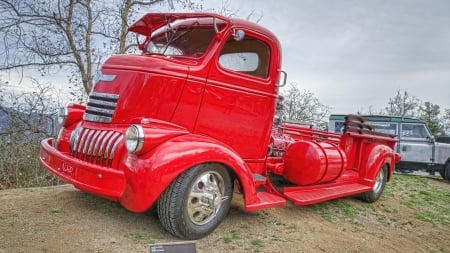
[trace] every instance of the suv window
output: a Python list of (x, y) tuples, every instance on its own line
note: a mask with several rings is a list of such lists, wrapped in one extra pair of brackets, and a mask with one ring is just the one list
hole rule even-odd
[(232, 36), (228, 39), (221, 52), (219, 58), (219, 63), (222, 68), (237, 72), (251, 75), (262, 78), (266, 78), (268, 74), (268, 70), (269, 48), (266, 43), (262, 42), (262, 41), (246, 35), (242, 41), (236, 41)]
[(377, 122), (369, 122), (370, 125), (374, 126), (374, 130), (380, 132), (392, 135), (397, 135), (397, 123), (393, 123)]
[(419, 138), (424, 139), (428, 137), (428, 132), (423, 124), (411, 124), (403, 123), (402, 126), (401, 137), (404, 138)]

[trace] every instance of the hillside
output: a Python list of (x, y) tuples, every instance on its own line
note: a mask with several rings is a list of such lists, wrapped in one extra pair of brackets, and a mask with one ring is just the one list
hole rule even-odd
[[(290, 205), (248, 213), (243, 211), (239, 194), (235, 193), (230, 213), (218, 228), (209, 236), (197, 242), (197, 252), (444, 252), (450, 252), (450, 184), (437, 177), (426, 177), (395, 175), (395, 180), (388, 184), (385, 193), (379, 201), (373, 204), (366, 204), (354, 198), (347, 198), (307, 207)], [(0, 239), (1, 243), (0, 252), (149, 252), (149, 244), (180, 241), (163, 230), (154, 214), (137, 214), (128, 212), (117, 204), (81, 192), (69, 185), (52, 187), (6, 190), (0, 191)]]

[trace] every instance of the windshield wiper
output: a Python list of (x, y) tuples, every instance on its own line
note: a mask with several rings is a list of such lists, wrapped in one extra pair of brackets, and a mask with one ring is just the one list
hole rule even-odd
[(174, 38), (173, 38), (178, 30), (178, 27), (176, 30), (172, 35), (167, 43), (164, 48), (162, 52), (162, 53), (164, 56), (169, 46), (171, 45), (182, 37), (194, 30), (195, 30), (194, 25), (200, 25), (198, 21), (197, 21), (195, 22), (194, 22), (183, 32)]

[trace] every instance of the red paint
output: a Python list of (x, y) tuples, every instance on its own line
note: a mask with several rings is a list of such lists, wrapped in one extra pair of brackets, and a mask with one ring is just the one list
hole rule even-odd
[[(390, 178), (399, 157), (393, 150), (396, 139), (363, 134), (349, 133), (343, 135), (314, 130), (290, 124), (280, 125), (273, 124), (278, 94), (279, 71), (281, 67), (281, 47), (275, 36), (265, 28), (247, 21), (231, 19), (214, 14), (197, 13), (185, 14), (153, 14), (146, 15), (130, 27), (130, 31), (148, 36), (140, 48), (145, 49), (151, 41), (168, 21), (189, 18), (199, 18), (198, 27), (191, 32), (197, 32), (201, 29), (213, 29), (213, 16), (217, 24), (217, 32), (208, 44), (202, 44), (202, 54), (166, 55), (145, 52), (141, 55), (116, 55), (109, 58), (101, 69), (103, 75), (96, 84), (87, 106), (73, 105), (68, 107), (68, 119), (64, 125), (57, 140), (58, 146), (53, 147), (54, 140), (49, 139), (42, 141), (40, 160), (48, 170), (66, 181), (87, 192), (120, 202), (124, 207), (132, 211), (141, 212), (153, 205), (163, 191), (182, 173), (197, 165), (204, 163), (221, 163), (238, 179), (240, 189), (244, 196), (244, 207), (247, 211), (282, 205), (288, 200), (300, 205), (310, 204), (372, 190), (378, 170), (384, 165), (388, 165)], [(219, 61), (223, 47), (236, 48), (243, 45), (231, 39), (233, 30), (244, 30), (246, 37), (245, 43), (257, 41), (258, 49), (248, 48), (262, 52), (258, 69), (245, 72), (238, 72), (222, 67)], [(138, 153), (129, 153), (125, 147), (125, 132), (131, 124), (141, 125), (144, 136), (144, 144)], [(293, 185), (283, 187), (279, 193), (268, 178), (269, 174), (281, 175)], [(197, 39), (186, 34), (184, 40)], [(187, 45), (181, 49), (195, 50)]]
[(285, 170), (284, 175), (288, 181), (301, 185), (308, 185), (329, 182), (338, 178), (346, 167), (346, 157), (342, 150), (338, 146), (326, 142), (304, 141), (299, 141), (289, 146), (284, 156)]

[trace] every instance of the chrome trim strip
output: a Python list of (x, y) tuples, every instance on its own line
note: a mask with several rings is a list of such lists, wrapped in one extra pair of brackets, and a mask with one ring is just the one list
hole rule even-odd
[[(113, 113), (114, 115), (114, 108), (113, 110), (101, 108), (96, 107), (88, 106), (86, 110), (86, 111), (90, 111), (97, 112), (104, 114), (110, 114), (112, 116)], [(87, 114), (91, 115), (93, 115), (88, 112)]]
[(108, 142), (107, 147), (106, 145), (105, 152), (103, 158), (106, 159), (109, 157), (109, 154), (111, 150), (111, 144), (112, 146), (114, 141), (120, 134), (118, 132), (114, 132), (113, 136), (111, 138)]
[(107, 106), (115, 107), (117, 104), (117, 102), (113, 102), (105, 101), (94, 98), (89, 98), (88, 102), (89, 103), (87, 104), (92, 103), (96, 105), (100, 105)]
[(97, 142), (97, 139), (99, 135), (102, 131), (100, 130), (95, 130), (95, 132), (90, 143), (87, 153), (90, 157), (92, 154), (93, 149)]
[(98, 137), (95, 145), (92, 152), (92, 155), (96, 157), (98, 156), (98, 153), (100, 145), (103, 140), (103, 139), (105, 136), (109, 131), (101, 131), (100, 135)]
[(85, 142), (86, 136), (87, 136), (86, 131), (87, 133), (89, 129), (87, 129), (83, 128), (83, 129), (80, 135), (81, 135), (81, 139), (77, 148), (77, 153), (80, 154), (81, 154), (81, 152), (83, 148), (82, 148)]
[(91, 92), (90, 96), (89, 97), (93, 96), (96, 97), (112, 99), (116, 99), (117, 100), (120, 96), (117, 94), (103, 93), (95, 92)]
[(123, 139), (123, 135), (120, 135), (118, 139), (115, 142), (112, 148), (111, 152), (109, 156), (109, 159), (113, 159), (115, 154), (115, 152), (118, 146)]
[(110, 123), (112, 121), (112, 117), (111, 117), (96, 115), (85, 113), (84, 117), (82, 118), (86, 121), (97, 122), (106, 123)]
[(77, 148), (79, 139), (81, 132), (84, 129), (81, 127), (81, 123), (79, 123), (73, 133), (70, 140), (70, 151), (72, 154), (75, 153), (75, 152)]
[(87, 135), (86, 141), (84, 145), (82, 153), (86, 155), (87, 153), (88, 147), (89, 147), (91, 142), (92, 136), (95, 132), (95, 130), (91, 129), (89, 129)]
[[(117, 105), (117, 102), (120, 96), (117, 94), (102, 93), (96, 92), (92, 92), (89, 97), (88, 101), (88, 105), (85, 113), (83, 117), (84, 120), (93, 122), (110, 123), (112, 120), (112, 116), (114, 115), (115, 109)], [(97, 115), (99, 114), (105, 114), (103, 115)]]

